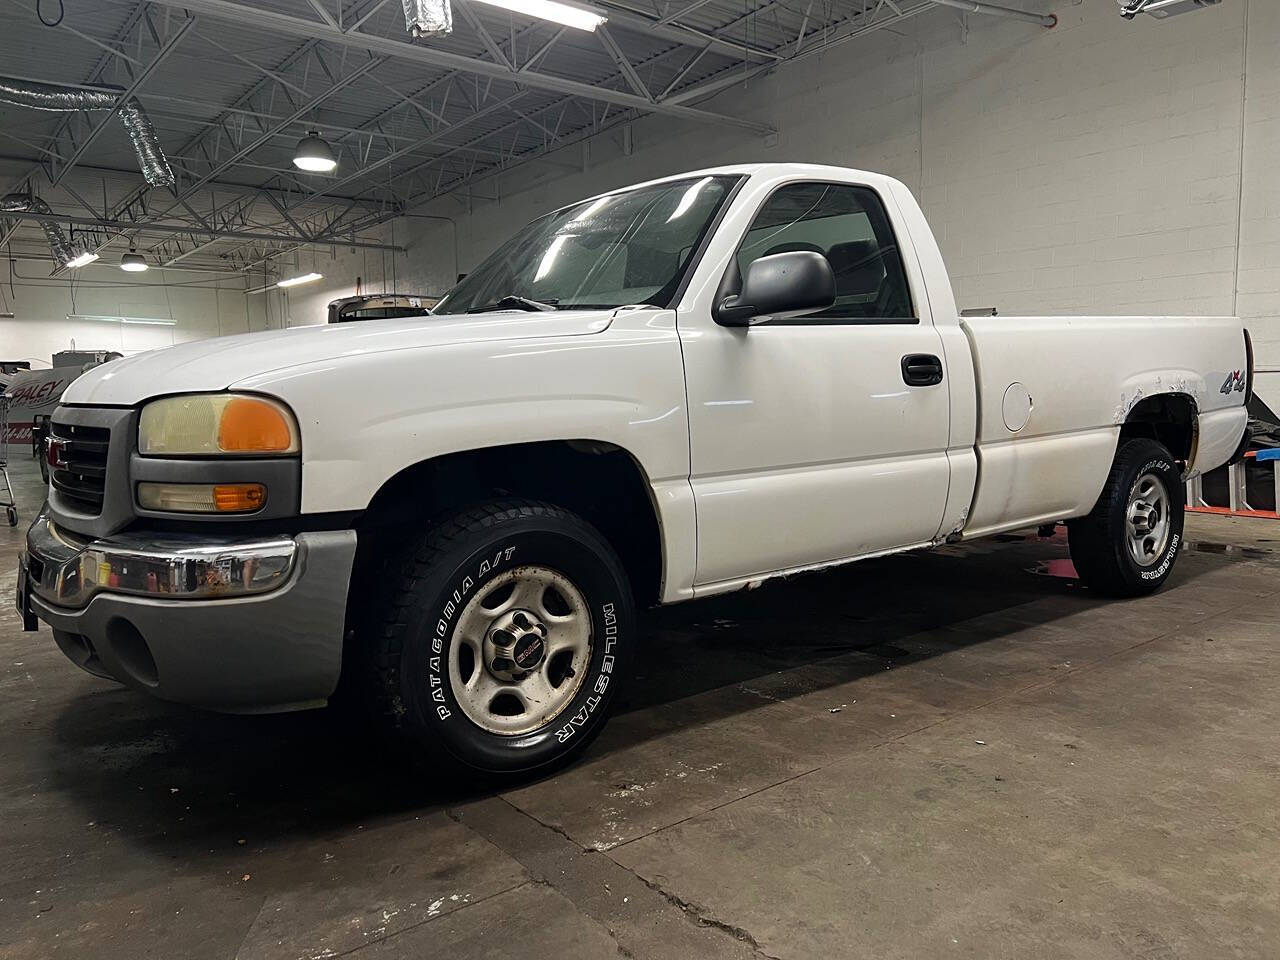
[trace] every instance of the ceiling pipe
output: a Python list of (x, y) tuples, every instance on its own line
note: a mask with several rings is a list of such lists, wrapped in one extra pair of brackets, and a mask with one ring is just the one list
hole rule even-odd
[[(123, 88), (103, 86), (87, 89), (83, 86), (66, 86), (12, 77), (0, 77), (0, 102), (40, 111), (59, 112), (73, 112), (95, 110), (108, 110), (118, 115), (138, 158), (140, 168), (148, 184), (152, 186), (173, 186), (175, 179), (155, 131), (142, 105)], [(90, 144), (87, 138), (79, 147), (75, 156), (67, 164), (68, 170)]]
[(770, 125), (732, 114), (715, 112), (649, 100), (639, 94), (527, 69), (513, 71), (503, 64), (466, 55), (436, 46), (421, 45), (357, 31), (341, 31), (319, 21), (309, 20), (271, 9), (228, 0), (150, 0), (155, 5), (176, 8), (242, 24), (251, 24), (276, 34), (315, 40), (435, 67), (513, 84), (523, 89), (544, 90), (635, 109), (646, 114), (670, 115), (694, 122), (733, 126), (761, 134), (775, 133)]
[(971, 13), (1015, 19), (1049, 28), (1055, 27), (1059, 21), (1055, 14), (1040, 14), (973, 0), (930, 0), (934, 4), (953, 8)]

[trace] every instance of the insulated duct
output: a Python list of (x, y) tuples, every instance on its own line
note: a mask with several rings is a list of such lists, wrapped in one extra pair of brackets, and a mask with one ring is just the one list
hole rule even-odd
[(93, 110), (118, 109), (119, 116), (137, 156), (141, 170), (148, 184), (152, 186), (173, 186), (175, 178), (154, 129), (141, 104), (134, 97), (120, 105), (121, 88), (105, 86), (89, 89), (66, 87), (19, 79), (0, 77), (0, 101), (32, 109), (57, 112), (71, 112)]
[(143, 108), (136, 98), (132, 98), (119, 107), (119, 116), (138, 158), (140, 168), (148, 184), (153, 187), (167, 187), (175, 185), (175, 178), (151, 121)]
[[(58, 268), (64, 267), (76, 255), (60, 223), (43, 220), (41, 226), (45, 233), (55, 262)], [(0, 197), (0, 214), (7, 212), (28, 212), (48, 215), (53, 212), (41, 198), (30, 195), (13, 193)], [(0, 217), (0, 221), (4, 224), (3, 232), (7, 233), (12, 222)]]
[(422, 36), (434, 37), (449, 35), (452, 31), (452, 12), (450, 0), (402, 0), (407, 31), (415, 38)]

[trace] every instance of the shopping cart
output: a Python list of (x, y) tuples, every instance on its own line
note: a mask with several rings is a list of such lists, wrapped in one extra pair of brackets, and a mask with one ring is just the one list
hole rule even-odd
[(8, 418), (10, 402), (8, 397), (0, 392), (0, 507), (4, 508), (9, 527), (17, 526), (18, 518), (15, 499), (12, 486), (7, 469), (7, 461), (9, 430)]

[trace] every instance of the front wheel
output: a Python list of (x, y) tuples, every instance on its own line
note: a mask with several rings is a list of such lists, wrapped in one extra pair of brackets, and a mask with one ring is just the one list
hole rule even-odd
[(394, 722), (430, 754), (479, 773), (520, 774), (560, 764), (581, 751), (600, 732), (611, 709), (635, 640), (630, 588), (620, 560), (606, 540), (582, 518), (553, 505), (529, 501), (502, 501), (464, 511), (430, 527), (391, 586), (375, 662), (379, 697)]
[(1082, 581), (1091, 588), (1111, 596), (1132, 597), (1151, 593), (1160, 587), (1173, 569), (1183, 537), (1185, 490), (1180, 472), (1167, 448), (1154, 440), (1134, 439), (1122, 444), (1094, 510), (1088, 516), (1069, 522), (1069, 542), (1072, 560)]

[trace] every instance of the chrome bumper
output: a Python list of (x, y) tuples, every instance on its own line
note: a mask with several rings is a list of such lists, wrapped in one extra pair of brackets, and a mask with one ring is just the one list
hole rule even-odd
[(251, 540), (222, 536), (116, 536), (101, 540), (82, 540), (42, 516), (30, 527), (17, 578), (18, 609), (24, 626), (35, 630), (38, 619), (52, 627), (54, 640), (67, 658), (87, 672), (119, 681), (163, 699), (230, 712), (268, 712), (322, 705), (335, 688), (341, 671), (347, 597), (356, 548), (356, 533), (351, 530), (318, 531)]
[(250, 541), (173, 535), (162, 538), (121, 535), (105, 540), (84, 540), (59, 528), (44, 514), (36, 518), (27, 535), (28, 559), (27, 568), (31, 593), (58, 607), (79, 609), (100, 592), (171, 599), (206, 599), (254, 595), (277, 589), (288, 580), (296, 562), (297, 544), (291, 537), (280, 537)]

